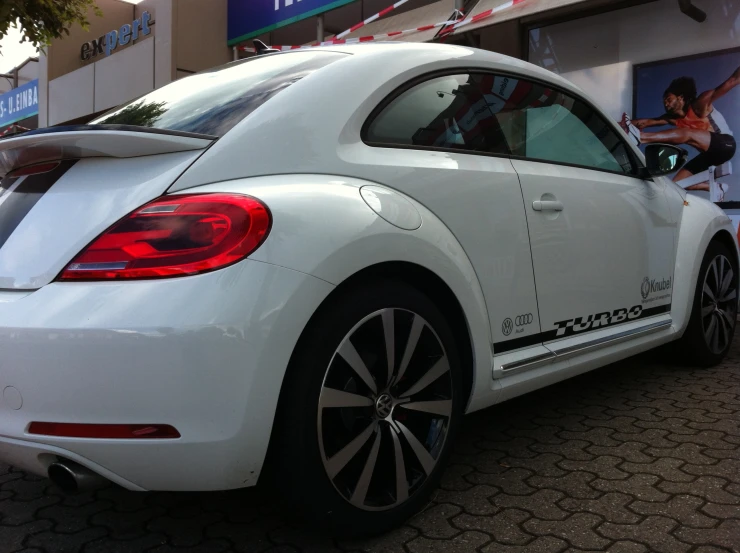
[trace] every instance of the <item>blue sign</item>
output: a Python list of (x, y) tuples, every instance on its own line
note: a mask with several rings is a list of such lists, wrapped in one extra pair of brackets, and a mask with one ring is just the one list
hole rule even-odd
[(38, 98), (38, 80), (33, 80), (0, 96), (0, 128), (38, 114), (39, 99)]
[(228, 0), (228, 45), (230, 46), (287, 25), (325, 12), (355, 1), (356, 0)]

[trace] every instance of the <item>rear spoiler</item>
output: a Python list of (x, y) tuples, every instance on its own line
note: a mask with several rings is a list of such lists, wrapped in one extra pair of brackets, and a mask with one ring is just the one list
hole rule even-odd
[(53, 127), (27, 132), (21, 135), (0, 140), (0, 177), (17, 168), (49, 161), (98, 157), (126, 158), (205, 149), (211, 145), (218, 137), (207, 135), (123, 125), (78, 125), (80, 126)]

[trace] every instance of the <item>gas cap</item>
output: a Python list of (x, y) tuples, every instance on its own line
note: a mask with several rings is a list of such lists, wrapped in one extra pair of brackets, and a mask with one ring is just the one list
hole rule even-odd
[(397, 192), (380, 186), (368, 185), (361, 188), (360, 193), (366, 204), (378, 215), (389, 223), (399, 228), (406, 230), (413, 230), (417, 229), (421, 226), (422, 220), (421, 216), (412, 203)]

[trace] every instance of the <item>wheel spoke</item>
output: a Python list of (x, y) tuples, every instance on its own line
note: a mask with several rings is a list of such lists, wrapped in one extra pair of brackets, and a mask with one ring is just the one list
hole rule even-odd
[(449, 364), (445, 355), (436, 361), (436, 363), (413, 385), (402, 394), (401, 397), (409, 397), (419, 392), (435, 381), (441, 376), (449, 371)]
[(732, 316), (727, 311), (722, 309), (718, 309), (719, 317), (720, 321), (725, 325), (728, 332), (733, 328), (734, 324)]
[(734, 273), (732, 269), (733, 268), (729, 268), (723, 279), (721, 285), (719, 294), (720, 298), (724, 297), (727, 293), (729, 291), (730, 287), (734, 280)]
[(725, 291), (725, 295), (721, 296), (719, 301), (722, 303), (728, 302), (737, 298), (737, 290), (733, 289), (730, 290), (726, 292)]
[(424, 470), (427, 475), (431, 474), (436, 462), (426, 449), (408, 428), (397, 420), (396, 422), (412, 449)]
[(707, 343), (711, 346), (714, 336), (716, 329), (717, 324), (717, 320), (715, 316), (711, 316), (710, 322), (708, 326), (705, 330), (705, 336)]
[(431, 401), (411, 402), (402, 404), (402, 408), (423, 412), (445, 416), (449, 417), (452, 409), (452, 400), (438, 400), (436, 401)]
[(713, 304), (703, 307), (701, 313), (702, 318), (704, 318), (710, 315), (710, 314), (714, 312), (715, 308)]
[(405, 501), (408, 497), (408, 483), (406, 475), (403, 451), (396, 429), (392, 426), (391, 430), (391, 434), (393, 441), (394, 449), (396, 480), (396, 501), (399, 502)]
[(373, 400), (368, 397), (326, 387), (321, 390), (320, 405), (323, 408), (336, 408), (359, 407), (366, 407), (374, 404)]
[(715, 352), (719, 351), (719, 343), (721, 328), (721, 323), (719, 322), (719, 318), (716, 314), (713, 318), (715, 322), (713, 335), (712, 346)]
[(407, 369), (418, 342), (420, 336), (425, 324), (422, 318), (415, 315), (412, 324), (408, 339), (400, 366), (398, 374), (393, 382), (397, 383), (402, 379)]
[(352, 496), (350, 501), (360, 507), (364, 505), (370, 483), (376, 464), (382, 433), (378, 427), (374, 442)]
[(325, 462), (327, 473), (332, 480), (347, 464), (355, 456), (368, 440), (377, 427), (377, 422), (373, 422), (341, 450)]
[(387, 357), (387, 369), (388, 373), (387, 380), (388, 385), (390, 385), (395, 368), (395, 340), (394, 317), (394, 312), (391, 308), (382, 312), (382, 320), (384, 333), (384, 337)]
[(362, 359), (354, 347), (349, 339), (346, 339), (340, 347), (338, 353), (350, 366), (354, 371), (371, 390), (373, 393), (377, 393), (377, 387), (373, 378)]
[(732, 331), (733, 325), (732, 321), (724, 310), (719, 309), (717, 316), (719, 323), (718, 327), (721, 332), (722, 336), (721, 347), (718, 346), (719, 349), (716, 351), (721, 351), (726, 346), (730, 339)]
[(720, 287), (720, 276), (718, 272), (717, 263), (717, 258), (715, 258), (712, 263), (711, 266), (711, 271), (714, 277), (714, 279), (715, 285), (713, 289), (714, 291), (718, 291)]
[(710, 301), (714, 302), (716, 301), (714, 292), (712, 290), (709, 286), (707, 282), (705, 282), (703, 289), (704, 294), (708, 296), (710, 300)]

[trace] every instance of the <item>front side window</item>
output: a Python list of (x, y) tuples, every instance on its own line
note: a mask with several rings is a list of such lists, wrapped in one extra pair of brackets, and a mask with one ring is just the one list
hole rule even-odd
[(486, 78), (484, 93), (491, 98), (492, 109), (496, 110), (513, 156), (554, 162), (616, 172), (631, 173), (633, 168), (627, 148), (618, 135), (598, 113), (583, 102), (546, 85), (512, 77), (493, 76)]
[(624, 173), (632, 173), (633, 167), (627, 148), (618, 135), (599, 114), (583, 102), (545, 85), (510, 76), (487, 74), (466, 74), (434, 78), (409, 89), (390, 102), (369, 124), (364, 138), (370, 144), (379, 145), (450, 149), (479, 153), (506, 155)]
[(90, 123), (100, 125), (128, 125), (195, 133), (221, 137), (249, 114), (281, 91), (317, 70), (348, 55), (342, 53), (319, 51), (310, 51), (260, 56), (193, 75), (169, 84), (106, 114)]

